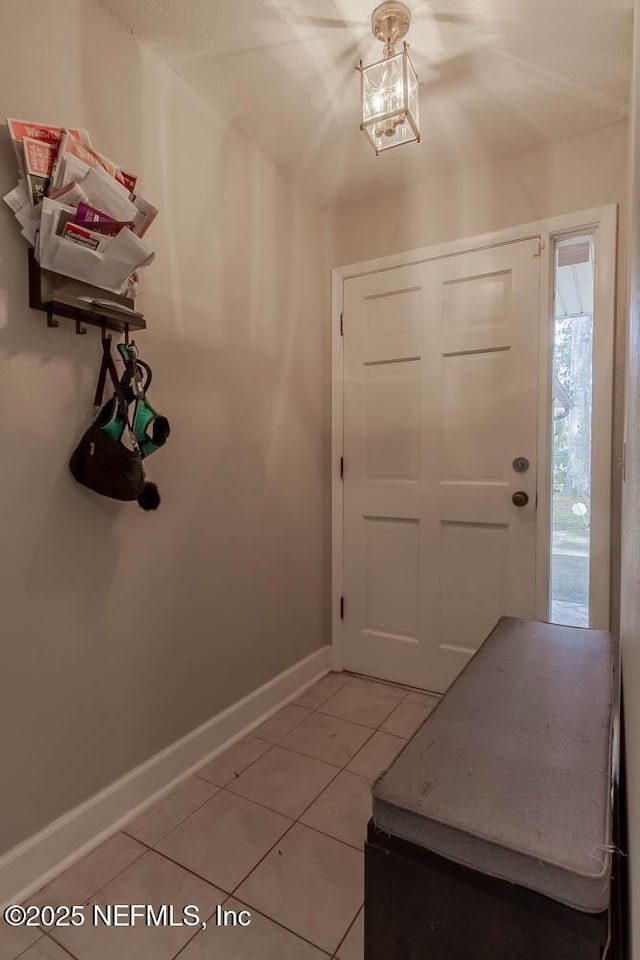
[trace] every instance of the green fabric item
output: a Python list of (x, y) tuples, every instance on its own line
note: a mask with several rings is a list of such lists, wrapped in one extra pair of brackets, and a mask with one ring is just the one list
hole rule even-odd
[(145, 457), (156, 451), (160, 447), (148, 435), (147, 431), (150, 425), (158, 418), (158, 413), (146, 402), (146, 397), (142, 396), (137, 399), (135, 406), (132, 428), (135, 438), (140, 448), (142, 456)]

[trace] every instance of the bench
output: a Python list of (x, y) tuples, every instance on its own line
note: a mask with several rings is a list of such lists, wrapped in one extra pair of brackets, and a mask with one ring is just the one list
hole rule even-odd
[(373, 814), (365, 850), (365, 960), (600, 960), (607, 949), (612, 872), (612, 789), (614, 774), (613, 736), (615, 712), (613, 643), (608, 633), (504, 617), (399, 756), (373, 786)]

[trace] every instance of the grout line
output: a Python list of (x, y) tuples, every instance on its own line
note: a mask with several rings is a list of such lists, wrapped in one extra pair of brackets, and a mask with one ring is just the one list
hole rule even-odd
[[(274, 747), (279, 747), (305, 759), (314, 760), (317, 762), (324, 763), (325, 765), (333, 767), (339, 771), (345, 768), (336, 764), (338, 763), (323, 760), (316, 756), (315, 757), (305, 753), (298, 749), (292, 747), (283, 743), (279, 743), (277, 744), (273, 744)], [(372, 738), (368, 737), (358, 749), (356, 753), (360, 751), (365, 744)], [(232, 779), (226, 786), (228, 787), (230, 783), (234, 782)], [(243, 771), (239, 776), (241, 776), (247, 771)], [(372, 734), (378, 731), (370, 731)], [(350, 763), (352, 758), (347, 762)], [(253, 767), (253, 763), (249, 765)], [(263, 756), (266, 756), (267, 751)], [(240, 779), (237, 777), (233, 779)], [(336, 717), (331, 719), (337, 719)], [(220, 788), (225, 790), (226, 788)], [(248, 771), (249, 767), (246, 768)]]
[[(176, 823), (155, 842), (158, 843), (186, 820), (210, 801), (216, 794), (222, 788), (208, 780), (198, 777), (197, 779), (211, 787), (215, 788), (215, 792), (209, 797), (197, 806)], [(150, 845), (133, 834), (129, 833), (126, 825), (119, 830), (128, 837), (148, 847)], [(163, 797), (158, 803), (160, 804), (187, 783), (189, 779), (183, 780), (179, 785)], [(157, 805), (152, 805), (142, 814), (130, 822), (132, 823), (144, 816), (153, 809)]]
[(419, 693), (439, 698), (444, 694), (422, 688), (393, 683), (392, 681), (387, 681), (365, 675), (343, 671), (344, 675), (356, 680), (362, 680), (385, 687), (390, 687), (404, 691), (404, 695), (403, 700), (410, 693)]
[(75, 960), (79, 960), (76, 954), (72, 953), (66, 946), (56, 939), (52, 932), (44, 935), (53, 942), (58, 947), (65, 951), (71, 957)]
[(231, 894), (221, 886), (213, 882), (192, 868), (176, 860), (168, 854), (154, 848), (149, 848), (149, 851), (165, 859), (202, 882), (215, 889), (221, 892), (227, 899)]
[[(37, 939), (28, 945), (15, 956), (12, 960), (20, 960), (24, 955), (28, 951), (32, 949), (35, 945), (41, 941), (46, 934), (42, 933)], [(0, 926), (0, 931), (2, 928)], [(7, 928), (11, 929), (10, 927)]]
[[(238, 779), (263, 757), (268, 755), (268, 753), (272, 750), (274, 746), (278, 746), (278, 744), (270, 743), (268, 749), (266, 750), (255, 759), (250, 762), (247, 767), (243, 768), (240, 772), (234, 772), (233, 777), (224, 786), (220, 786), (195, 773), (194, 775), (205, 782), (217, 787), (218, 790), (225, 789), (235, 780)], [(261, 743), (267, 743), (267, 741), (261, 741)]]
[[(358, 748), (354, 754), (345, 765), (339, 767), (336, 763), (306, 754), (299, 750), (283, 742), (297, 727), (294, 728), (277, 741), (273, 742), (262, 740), (260, 741), (264, 743), (269, 743), (269, 748), (246, 767), (238, 773), (222, 787), (209, 781), (195, 773), (194, 776), (221, 789), (227, 789), (234, 780), (239, 778), (264, 757), (275, 747), (280, 747), (307, 759), (315, 760), (326, 764), (335, 767), (340, 770), (346, 769), (347, 766), (371, 739), (374, 734), (380, 731), (381, 725), (385, 723), (391, 713), (381, 721), (381, 724), (374, 728), (342, 717), (336, 717), (322, 712), (319, 707), (312, 709), (310, 713), (318, 713), (323, 717), (327, 717), (357, 726), (368, 731), (370, 735)], [(310, 717), (306, 717), (298, 726), (306, 722)], [(404, 701), (400, 700), (394, 706), (394, 710), (397, 705)], [(246, 736), (254, 736), (253, 731)], [(398, 736), (400, 735), (389, 734), (392, 736)], [(402, 736), (401, 739), (407, 739)], [(253, 739), (261, 739), (255, 737)]]
[(233, 895), (228, 898), (233, 899), (245, 906), (249, 907), (262, 918), (272, 923), (306, 943), (313, 947), (329, 958), (332, 956), (329, 952), (304, 936), (288, 927), (280, 921), (274, 919), (240, 898)]
[[(405, 698), (398, 700), (392, 700), (393, 705), (390, 711), (383, 719), (380, 724), (373, 729), (376, 731), (380, 729), (380, 725), (385, 723), (398, 706), (406, 701)], [(317, 712), (324, 716), (345, 721), (345, 718), (338, 715), (326, 712), (319, 708)], [(360, 726), (365, 726), (371, 729), (371, 725), (356, 721), (347, 721), (352, 722)]]
[(336, 959), (338, 954), (344, 943), (354, 927), (362, 910), (363, 910), (364, 904), (363, 904), (358, 911), (355, 916), (337, 947), (334, 953), (332, 960)]
[[(130, 839), (144, 848), (137, 856), (114, 874), (104, 883), (82, 901), (81, 905), (86, 906), (99, 893), (109, 884), (141, 859), (147, 852), (148, 846), (140, 841), (127, 835), (127, 839)], [(55, 882), (68, 871), (63, 871), (41, 889), (33, 894), (33, 896), (40, 896), (49, 885)], [(123, 831), (119, 830), (92, 851), (89, 855)], [(71, 869), (86, 858), (82, 858), (82, 860), (78, 861), (68, 869)], [(49, 928), (44, 927), (43, 931), (48, 932)], [(55, 926), (51, 929), (58, 929)]]
[[(199, 929), (194, 932), (172, 957), (171, 960), (175, 960), (180, 954), (184, 952), (187, 948), (200, 933), (205, 932)], [(211, 913), (204, 918), (208, 926), (209, 922), (216, 912), (218, 906), (221, 906), (228, 901), (229, 897), (228, 896), (223, 898), (221, 903), (216, 905)]]
[[(45, 934), (45, 936), (50, 940), (58, 947), (64, 951), (68, 957), (72, 958), (72, 960), (79, 960), (76, 954), (72, 953), (67, 947), (59, 942), (51, 935)], [(19, 956), (23, 956), (22, 954)]]
[[(269, 812), (277, 814), (291, 820), (291, 824), (276, 842), (272, 846), (264, 856), (266, 857), (273, 849), (290, 831), (297, 824), (311, 830), (337, 842), (351, 849), (355, 849), (362, 853), (362, 848), (355, 846), (324, 831), (319, 828), (302, 822), (301, 818), (305, 815), (310, 808), (316, 801), (334, 782), (343, 771), (341, 768), (321, 791), (319, 794), (314, 797), (297, 818), (292, 817), (275, 810), (264, 803), (238, 794), (234, 794), (230, 791), (226, 791), (232, 796), (246, 800), (262, 808)], [(258, 864), (257, 863), (246, 875), (234, 889), (234, 894), (238, 888), (249, 876), (256, 868)], [(370, 783), (372, 782), (362, 777), (360, 777)], [(260, 862), (262, 862), (263, 857)]]
[(309, 715), (314, 712), (314, 708), (302, 707), (301, 705), (291, 702), (283, 707), (262, 724), (250, 731), (246, 736), (252, 736), (262, 742), (270, 743), (272, 746), (277, 744), (285, 736), (287, 736), (305, 722), (310, 716), (305, 716), (292, 727), (283, 737), (275, 741), (266, 739), (265, 737), (260, 737), (259, 733), (260, 727), (267, 724), (277, 716), (281, 712), (285, 710), (290, 706), (295, 706), (308, 712)]

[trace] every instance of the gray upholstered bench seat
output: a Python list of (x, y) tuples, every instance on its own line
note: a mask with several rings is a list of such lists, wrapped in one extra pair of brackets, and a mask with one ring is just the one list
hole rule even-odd
[(613, 650), (609, 634), (504, 617), (417, 733), (373, 787), (373, 821), (379, 829), (483, 873), (521, 885), (583, 912), (597, 913), (607, 909), (610, 894), (613, 691)]

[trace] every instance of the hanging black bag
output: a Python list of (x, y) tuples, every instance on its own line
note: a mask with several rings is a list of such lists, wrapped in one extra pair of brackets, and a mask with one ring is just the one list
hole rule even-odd
[(85, 433), (71, 457), (69, 467), (76, 481), (102, 495), (123, 501), (137, 500), (144, 486), (144, 475), (141, 458), (139, 452), (127, 449), (121, 442), (115, 441), (96, 425), (92, 424)]
[[(122, 501), (137, 501), (146, 510), (157, 508), (160, 499), (155, 484), (146, 483), (141, 454), (130, 427), (128, 417), (128, 405), (125, 393), (119, 380), (111, 352), (111, 338), (102, 338), (103, 356), (95, 397), (95, 408), (101, 408), (107, 371), (111, 377), (114, 387), (114, 397), (101, 409), (93, 423), (86, 431), (72, 455), (69, 464), (70, 470), (77, 482), (102, 495)], [(130, 440), (131, 450), (124, 444), (121, 438), (126, 433)]]

